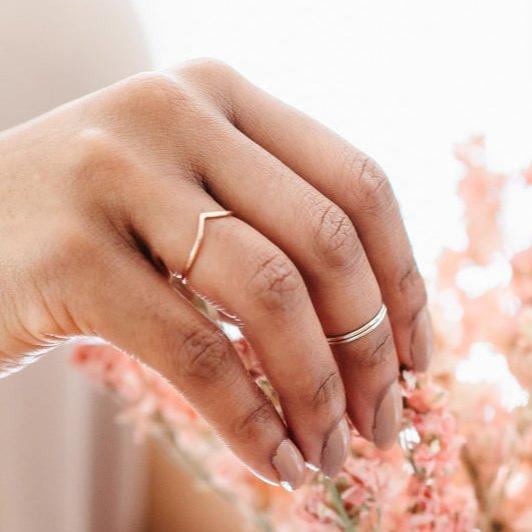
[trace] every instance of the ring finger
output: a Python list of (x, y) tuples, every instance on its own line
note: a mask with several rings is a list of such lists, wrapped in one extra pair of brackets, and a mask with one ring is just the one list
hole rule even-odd
[[(238, 131), (228, 125), (225, 131), (224, 151), (218, 150), (215, 158), (211, 155), (214, 151), (205, 146), (203, 169), (206, 185), (211, 193), (241, 218), (255, 227), (283, 250), (293, 261), (303, 276), (324, 330), (330, 335), (339, 335), (358, 328), (372, 319), (381, 307), (382, 299), (379, 287), (353, 224), (340, 208), (269, 153)], [(343, 376), (347, 397), (347, 410), (355, 426), (364, 437), (375, 442), (380, 448), (387, 448), (393, 443), (400, 423), (401, 398), (397, 381), (398, 359), (389, 322), (386, 317), (382, 323), (363, 338), (332, 346)]]
[[(281, 250), (256, 230), (235, 216), (205, 220), (205, 234), (195, 261), (187, 275), (187, 280), (196, 291), (241, 320), (243, 331), (259, 357), (269, 379), (279, 396), (289, 431), (308, 463), (321, 466), (325, 473), (332, 475), (338, 472), (346, 456), (348, 431), (345, 419), (345, 395), (339, 370), (322, 330), (304, 283), (298, 270)], [(197, 234), (200, 213), (224, 210), (222, 206), (191, 181), (160, 178), (155, 187), (151, 178), (142, 182), (150, 184), (151, 201), (146, 205), (146, 193), (136, 193), (128, 187), (128, 208), (137, 232), (149, 246), (152, 256), (161, 260), (169, 271), (183, 272)]]

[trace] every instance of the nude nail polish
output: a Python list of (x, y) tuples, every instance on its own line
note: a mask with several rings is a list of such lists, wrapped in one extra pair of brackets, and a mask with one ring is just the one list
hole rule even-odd
[(411, 352), (412, 366), (415, 371), (426, 371), (430, 362), (433, 346), (433, 338), (432, 327), (429, 313), (426, 307), (420, 312), (412, 333), (411, 344)]
[(271, 479), (263, 475), (256, 470), (252, 468), (249, 466), (247, 466), (250, 472), (252, 473), (259, 479), (267, 484), (274, 486), (280, 486), (280, 484), (278, 481), (274, 481)]
[(281, 443), (272, 459), (272, 463), (279, 476), (279, 482), (282, 487), (289, 491), (293, 491), (303, 484), (305, 473), (305, 463), (300, 452), (293, 442), (288, 439), (284, 439)]
[(321, 471), (319, 470), (321, 469), (317, 466), (309, 462), (305, 462), (307, 469), (314, 473)]
[(344, 417), (338, 424), (336, 428), (329, 435), (322, 452), (321, 463), (322, 472), (327, 476), (332, 477), (336, 475), (341, 469), (346, 459), (349, 447), (349, 427), (347, 422)]
[(397, 435), (400, 426), (402, 415), (402, 399), (401, 390), (398, 381), (394, 381), (389, 387), (379, 405), (376, 412), (373, 430), (374, 443), (379, 448), (383, 450), (390, 448), (393, 444)]

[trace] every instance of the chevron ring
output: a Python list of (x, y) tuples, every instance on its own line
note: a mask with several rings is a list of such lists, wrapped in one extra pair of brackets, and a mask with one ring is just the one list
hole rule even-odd
[(213, 211), (199, 214), (198, 226), (195, 240), (191, 250), (185, 267), (181, 274), (174, 273), (170, 274), (172, 278), (180, 280), (182, 284), (187, 284), (187, 279), (199, 253), (205, 234), (205, 224), (208, 219), (213, 219), (227, 217), (232, 215), (232, 211)]

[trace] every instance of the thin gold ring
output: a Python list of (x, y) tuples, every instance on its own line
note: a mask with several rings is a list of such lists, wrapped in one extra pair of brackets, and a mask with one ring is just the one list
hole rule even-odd
[(172, 277), (180, 280), (182, 284), (187, 284), (187, 279), (193, 266), (196, 261), (202, 244), (204, 239), (206, 220), (211, 219), (227, 217), (233, 215), (232, 211), (212, 211), (210, 212), (200, 213), (198, 220), (198, 226), (195, 240), (190, 252), (185, 266), (181, 274), (172, 273)]
[(333, 335), (327, 336), (327, 340), (330, 345), (344, 344), (352, 342), (365, 336), (377, 328), (383, 321), (387, 313), (387, 309), (384, 303), (382, 305), (377, 314), (372, 319), (362, 326), (355, 330), (341, 335)]

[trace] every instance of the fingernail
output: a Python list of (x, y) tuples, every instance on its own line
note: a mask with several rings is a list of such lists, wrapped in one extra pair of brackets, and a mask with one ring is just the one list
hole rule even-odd
[(288, 439), (284, 439), (280, 444), (271, 462), (278, 473), (281, 486), (291, 492), (301, 486), (304, 480), (305, 470), (305, 463), (300, 452), (293, 442)]
[(411, 356), (414, 371), (427, 371), (431, 356), (433, 347), (433, 337), (431, 321), (429, 313), (426, 307), (420, 312), (412, 333), (411, 344)]
[(267, 484), (278, 487), (280, 485), (279, 482), (274, 481), (267, 477), (266, 477), (254, 469), (248, 466), (247, 466), (249, 470), (252, 473), (259, 479)]
[(323, 449), (322, 456), (322, 462), (321, 467), (322, 471), (326, 476), (333, 477), (341, 470), (347, 456), (349, 445), (349, 427), (344, 417), (339, 423), (335, 429), (331, 432)]
[(384, 450), (390, 448), (394, 442), (401, 422), (402, 412), (402, 399), (400, 387), (398, 381), (394, 381), (388, 389), (377, 409), (373, 430), (374, 442), (377, 447)]
[(321, 469), (319, 467), (309, 462), (305, 462), (306, 467), (312, 472), (317, 472)]

